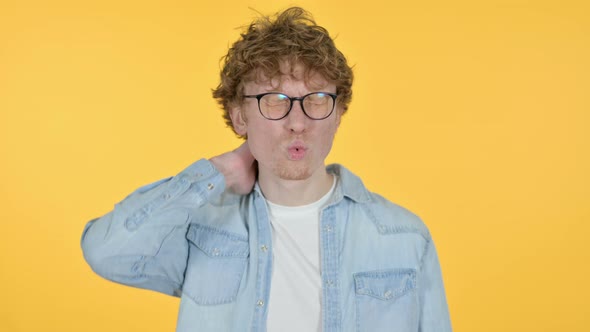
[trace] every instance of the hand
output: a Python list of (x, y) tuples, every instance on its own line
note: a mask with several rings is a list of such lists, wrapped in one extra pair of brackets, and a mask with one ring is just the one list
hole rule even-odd
[(224, 175), (227, 189), (234, 193), (242, 195), (249, 194), (252, 190), (256, 180), (257, 166), (256, 161), (250, 151), (246, 140), (241, 146), (234, 150), (217, 156), (210, 159), (210, 162)]

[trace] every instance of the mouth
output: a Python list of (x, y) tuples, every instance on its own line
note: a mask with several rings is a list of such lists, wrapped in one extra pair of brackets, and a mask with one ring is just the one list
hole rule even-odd
[(288, 152), (289, 159), (292, 160), (296, 161), (301, 160), (305, 157), (307, 151), (307, 147), (303, 144), (299, 142), (296, 142), (290, 145), (289, 145), (287, 150)]

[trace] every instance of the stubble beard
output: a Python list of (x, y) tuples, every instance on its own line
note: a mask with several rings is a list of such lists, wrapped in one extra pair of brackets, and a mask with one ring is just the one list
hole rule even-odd
[(277, 164), (274, 169), (274, 173), (281, 179), (286, 180), (305, 180), (311, 176), (310, 167), (306, 162), (302, 161), (298, 162), (290, 161), (284, 161)]

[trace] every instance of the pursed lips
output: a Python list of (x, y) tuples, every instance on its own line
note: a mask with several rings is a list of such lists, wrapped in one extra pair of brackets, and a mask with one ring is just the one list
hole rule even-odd
[(288, 145), (287, 149), (289, 157), (290, 160), (294, 160), (295, 161), (303, 159), (305, 157), (307, 149), (308, 149), (303, 142), (299, 141), (296, 141)]

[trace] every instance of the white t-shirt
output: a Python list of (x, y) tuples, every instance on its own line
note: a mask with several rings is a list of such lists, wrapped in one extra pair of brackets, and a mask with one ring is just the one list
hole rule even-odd
[(327, 203), (334, 190), (336, 182), (336, 176), (330, 191), (317, 201), (308, 205), (293, 207), (281, 206), (268, 201), (269, 212), (272, 230), (273, 260), (273, 270), (268, 311), (267, 328), (268, 332), (309, 331), (321, 331), (321, 290), (319, 228), (319, 220), (321, 208)]

